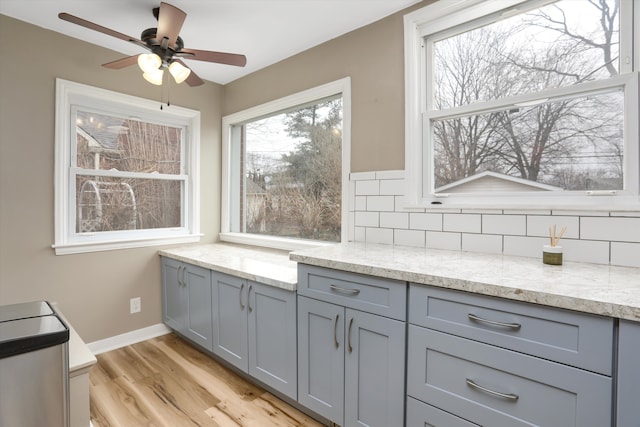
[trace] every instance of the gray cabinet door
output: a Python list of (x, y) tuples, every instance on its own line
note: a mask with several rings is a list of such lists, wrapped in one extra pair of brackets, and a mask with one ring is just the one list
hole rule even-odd
[(248, 342), (247, 331), (248, 327), (247, 308), (247, 280), (214, 271), (212, 275), (212, 305), (214, 309), (213, 322), (213, 333), (214, 337), (213, 352), (220, 357), (243, 371), (248, 372)]
[(640, 323), (629, 321), (621, 320), (619, 328), (618, 374), (617, 393), (617, 427), (640, 427)]
[(339, 425), (343, 425), (344, 411), (344, 307), (304, 297), (298, 295), (298, 401), (303, 405)]
[(345, 322), (345, 427), (358, 426), (383, 427), (404, 425), (404, 395), (405, 331), (406, 327), (404, 322), (347, 308)]
[(212, 351), (212, 317), (211, 294), (212, 290), (211, 279), (211, 271), (204, 268), (188, 264), (184, 264), (185, 268), (183, 275), (185, 284), (184, 289), (184, 296), (186, 305), (185, 328), (183, 332), (185, 336), (209, 351)]
[(183, 288), (180, 275), (182, 274), (183, 266), (181, 262), (171, 259), (162, 257), (162, 295), (163, 321), (171, 328), (178, 332), (182, 333), (184, 328), (186, 309), (183, 296)]
[(248, 313), (249, 363), (249, 374), (266, 384), (295, 400), (297, 396), (297, 362), (296, 347), (297, 343), (296, 312), (296, 294), (297, 293), (249, 281), (247, 309)]

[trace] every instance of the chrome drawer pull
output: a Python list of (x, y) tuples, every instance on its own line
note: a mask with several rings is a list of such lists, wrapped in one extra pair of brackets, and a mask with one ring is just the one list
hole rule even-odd
[(347, 289), (336, 286), (332, 284), (330, 286), (331, 291), (332, 290), (338, 292), (344, 293), (346, 294), (357, 295), (361, 292), (360, 291), (359, 289)]
[(348, 333), (347, 348), (349, 353), (352, 353), (353, 349), (352, 350), (351, 339), (351, 331), (354, 318), (352, 317), (349, 322)]
[(336, 314), (334, 322), (334, 342), (336, 350), (338, 347), (339, 349), (339, 343), (337, 339), (337, 328), (339, 316), (339, 314)]
[(472, 380), (467, 378), (466, 381), (467, 385), (473, 388), (491, 395), (494, 396), (512, 401), (518, 400), (519, 396), (516, 394), (510, 393), (508, 394), (495, 391), (484, 387), (477, 384)]
[(521, 328), (521, 324), (517, 323), (508, 323), (500, 322), (482, 318), (470, 313), (469, 312), (468, 317), (469, 319), (476, 322), (490, 324), (490, 325), (503, 327), (510, 328), (515, 330), (519, 330)]
[(239, 298), (240, 306), (241, 310), (244, 310), (245, 306), (244, 302), (243, 304), (243, 300), (242, 296), (245, 284), (243, 283), (242, 282), (239, 293)]

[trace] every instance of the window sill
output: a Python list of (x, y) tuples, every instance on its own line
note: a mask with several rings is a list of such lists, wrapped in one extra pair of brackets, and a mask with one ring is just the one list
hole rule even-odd
[(56, 255), (63, 255), (92, 252), (145, 247), (153, 246), (157, 246), (169, 244), (177, 244), (196, 243), (200, 241), (202, 234), (188, 234), (190, 235), (170, 236), (162, 236), (147, 238), (125, 240), (93, 242), (68, 243), (56, 244), (52, 245)]
[(220, 240), (224, 242), (241, 244), (289, 251), (327, 246), (336, 244), (339, 242), (327, 242), (311, 240), (297, 239), (292, 239), (272, 236), (256, 235), (242, 233), (226, 232), (219, 234)]

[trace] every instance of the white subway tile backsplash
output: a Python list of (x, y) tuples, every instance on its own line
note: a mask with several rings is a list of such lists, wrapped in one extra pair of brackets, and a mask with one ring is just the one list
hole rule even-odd
[(350, 176), (350, 181), (371, 180), (375, 180), (376, 178), (376, 172), (356, 172), (354, 173), (350, 173), (349, 178)]
[(402, 246), (425, 247), (425, 231), (417, 230), (407, 230), (395, 229), (394, 232), (394, 244)]
[(393, 244), (393, 229), (377, 228), (371, 228), (367, 227), (366, 230), (366, 234), (365, 241), (369, 243)]
[(409, 213), (387, 212), (380, 212), (380, 227), (384, 228), (409, 229)]
[(605, 218), (597, 217), (582, 217), (580, 220), (581, 227), (580, 238), (585, 239), (626, 242), (640, 242), (640, 218), (618, 217), (609, 217)]
[(609, 242), (584, 240), (564, 239), (559, 243), (563, 248), (563, 259), (566, 261), (574, 261), (607, 264), (609, 263)]
[[(405, 174), (403, 170), (389, 170), (387, 171), (379, 171), (375, 172), (375, 178), (380, 180), (395, 179), (404, 179)], [(404, 194), (404, 192), (400, 194)]]
[(367, 211), (380, 211), (393, 212), (395, 207), (395, 200), (394, 196), (367, 196)]
[(357, 211), (366, 211), (366, 197), (368, 196), (355, 196), (354, 199), (355, 199), (354, 204), (354, 210)]
[(361, 181), (356, 181), (355, 196), (365, 195), (379, 195), (379, 189), (380, 181), (376, 180), (363, 180)]
[(358, 227), (380, 227), (379, 212), (355, 212), (354, 219), (354, 225)]
[(570, 210), (553, 210), (551, 215), (558, 216), (609, 216), (609, 211), (592, 211)]
[(457, 250), (461, 250), (461, 233), (438, 232), (426, 231), (426, 247), (434, 249)]
[(579, 217), (563, 216), (527, 216), (527, 235), (530, 236), (549, 237), (549, 227), (556, 225), (556, 234), (559, 234), (561, 229), (566, 225), (567, 229), (563, 237), (564, 238), (578, 238), (580, 227)]
[(481, 215), (477, 214), (444, 214), (443, 219), (443, 230), (446, 231), (460, 232), (477, 233), (481, 233)]
[(541, 210), (523, 209), (506, 209), (503, 211), (505, 214), (524, 215), (551, 215), (551, 210), (539, 209)]
[(464, 251), (484, 253), (488, 253), (501, 254), (503, 251), (502, 240), (502, 236), (496, 235), (470, 234), (464, 233), (462, 235), (462, 245), (461, 249)]
[(400, 212), (425, 212), (425, 208), (407, 206), (405, 196), (403, 195), (396, 195), (395, 198), (395, 211)]
[(610, 212), (610, 216), (615, 217), (640, 217), (640, 211), (612, 211), (614, 212)]
[(482, 233), (487, 234), (516, 235), (526, 235), (526, 228), (527, 230), (526, 221), (527, 217), (524, 215), (482, 215)]
[(409, 220), (409, 228), (414, 229), (421, 230), (442, 231), (443, 221), (443, 215), (438, 213), (410, 213)]
[(385, 180), (380, 180), (380, 186), (379, 195), (404, 195), (405, 191), (404, 190), (405, 184), (404, 179), (389, 179)]
[(632, 267), (640, 267), (640, 243), (611, 242), (611, 264), (614, 265)]
[(549, 227), (555, 225), (558, 233), (564, 225), (568, 228), (560, 243), (564, 247), (564, 260), (640, 267), (640, 211), (594, 211), (578, 209), (553, 210), (548, 208), (538, 209), (496, 209), (405, 207), (405, 190), (404, 171), (393, 171), (361, 172), (350, 174), (348, 209), (350, 228), (347, 233), (349, 239), (355, 241), (452, 250), (458, 250), (542, 258), (542, 247), (549, 242)]
[(544, 245), (548, 243), (548, 239), (536, 237), (508, 236), (504, 236), (503, 244), (504, 246), (503, 253), (506, 255), (520, 256), (542, 258), (542, 250)]

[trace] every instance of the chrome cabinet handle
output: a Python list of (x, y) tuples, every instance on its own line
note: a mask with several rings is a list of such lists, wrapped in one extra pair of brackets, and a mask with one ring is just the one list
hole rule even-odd
[(348, 333), (347, 348), (349, 353), (352, 353), (351, 338), (351, 331), (354, 318), (352, 317), (349, 322)]
[(510, 328), (515, 330), (519, 330), (521, 328), (521, 324), (517, 323), (508, 323), (500, 322), (482, 318), (470, 313), (468, 313), (468, 318), (473, 321), (481, 323), (483, 323), (495, 326)]
[(338, 347), (339, 349), (339, 343), (337, 339), (337, 328), (339, 316), (339, 314), (336, 314), (334, 322), (334, 342), (336, 350)]
[(187, 267), (186, 266), (182, 266), (182, 284), (185, 288), (187, 286), (186, 281), (186, 271)]
[(186, 268), (185, 266), (179, 266), (178, 268), (177, 275), (178, 285), (181, 286), (185, 286), (184, 277), (184, 275)]
[(243, 304), (243, 300), (242, 296), (245, 284), (243, 283), (242, 283), (240, 288), (239, 295), (239, 301), (241, 309), (242, 310), (244, 310), (245, 306), (244, 302)]
[(252, 306), (251, 308), (251, 303), (250, 296), (253, 286), (254, 285), (249, 285), (247, 296), (247, 304), (249, 312), (252, 312), (253, 310)]
[(360, 291), (359, 289), (347, 289), (339, 287), (335, 285), (331, 284), (330, 289), (336, 292), (344, 293), (346, 294), (357, 295), (361, 292)]
[(471, 387), (482, 392), (489, 394), (493, 396), (505, 399), (512, 401), (516, 401), (520, 397), (516, 394), (510, 393), (509, 394), (496, 391), (487, 388), (479, 385), (472, 380), (468, 378), (466, 380), (466, 384)]

